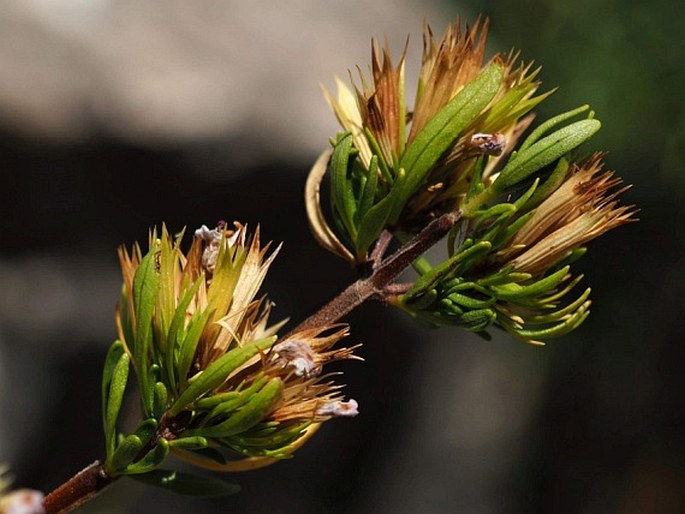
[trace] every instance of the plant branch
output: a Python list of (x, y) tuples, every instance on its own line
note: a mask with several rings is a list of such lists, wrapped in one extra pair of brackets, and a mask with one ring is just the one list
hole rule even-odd
[(385, 229), (381, 233), (369, 258), (372, 266), (372, 269), (376, 269), (380, 264), (385, 253), (391, 241), (392, 241), (393, 235), (389, 230)]
[[(373, 253), (374, 262), (372, 266), (371, 274), (354, 282), (327, 304), (292, 330), (286, 337), (303, 330), (332, 324), (340, 320), (350, 312), (370, 299), (383, 299), (386, 295), (401, 292), (405, 285), (396, 288), (390, 287), (393, 280), (406, 268), (426, 251), (440, 241), (461, 218), (459, 210), (442, 215), (430, 223), (411, 240), (386, 259), (382, 261), (382, 256), (390, 241), (390, 233), (384, 233), (379, 240)], [(69, 512), (91, 499), (120, 477), (111, 477), (106, 474), (101, 462), (96, 461), (77, 474), (44, 498), (45, 514), (60, 514)], [(173, 421), (163, 418), (153, 438), (155, 442), (161, 437), (172, 438), (183, 431), (185, 427), (175, 425)], [(151, 442), (141, 451), (141, 455), (156, 444)]]
[(461, 214), (458, 210), (445, 214), (434, 220), (413, 238), (384, 261), (375, 266), (370, 276), (358, 280), (350, 285), (332, 300), (288, 333), (286, 337), (307, 329), (329, 325), (338, 321), (369, 299), (382, 299), (387, 286), (406, 268), (415, 260), (442, 239), (461, 218)]
[(95, 461), (45, 497), (43, 503), (45, 514), (57, 514), (69, 512), (91, 499), (120, 477), (110, 477), (104, 471), (103, 464), (99, 461)]

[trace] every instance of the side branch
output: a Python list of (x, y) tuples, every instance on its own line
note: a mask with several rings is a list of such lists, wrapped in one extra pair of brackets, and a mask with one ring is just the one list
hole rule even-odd
[(385, 288), (407, 267), (443, 238), (458, 222), (461, 218), (461, 214), (458, 210), (444, 214), (430, 223), (410, 241), (399, 249), (395, 253), (375, 267), (369, 277), (360, 279), (349, 286), (327, 304), (288, 333), (286, 337), (303, 330), (335, 323), (348, 314), (357, 307), (372, 298), (383, 298)]

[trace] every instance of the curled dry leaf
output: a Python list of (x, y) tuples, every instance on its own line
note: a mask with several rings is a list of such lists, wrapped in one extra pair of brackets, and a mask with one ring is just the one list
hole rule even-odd
[(352, 254), (337, 237), (326, 221), (321, 208), (320, 201), (320, 186), (327, 169), (328, 163), (332, 153), (332, 149), (327, 149), (318, 158), (311, 169), (306, 182), (305, 191), (305, 204), (310, 228), (315, 238), (320, 245), (331, 252), (354, 264), (356, 261)]

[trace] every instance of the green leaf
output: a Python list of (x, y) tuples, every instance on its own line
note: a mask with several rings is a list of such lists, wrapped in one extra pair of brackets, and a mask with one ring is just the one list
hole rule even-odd
[(565, 158), (562, 157), (558, 162), (551, 174), (544, 183), (537, 188), (534, 193), (528, 201), (525, 206), (526, 209), (532, 209), (536, 207), (549, 196), (563, 183), (570, 165), (569, 161)]
[(522, 282), (531, 279), (532, 275), (528, 273), (517, 272), (513, 272), (511, 266), (494, 274), (477, 281), (477, 284), (484, 287), (493, 286), (515, 282)]
[(448, 298), (442, 298), (439, 302), (439, 310), (435, 314), (440, 314), (442, 313), (447, 315), (447, 320), (452, 320), (454, 316), (460, 316), (464, 313), (464, 309), (455, 303), (454, 303)]
[(474, 170), (471, 178), (471, 182), (466, 197), (467, 200), (482, 192), (485, 187), (482, 178), (483, 171), (485, 170), (486, 160), (484, 156), (480, 156), (476, 161), (474, 166)]
[(330, 165), (331, 171), (332, 201), (337, 213), (340, 217), (347, 232), (353, 241), (356, 237), (356, 227), (354, 223), (354, 217), (356, 209), (356, 202), (351, 180), (348, 176), (348, 172), (351, 154), (357, 155), (352, 146), (353, 137), (351, 133), (347, 133), (339, 137), (335, 145)]
[(135, 340), (134, 336), (130, 309), (132, 308), (131, 299), (129, 296), (126, 284), (122, 284), (121, 293), (118, 308), (119, 312), (123, 338), (125, 345), (133, 345)]
[(466, 312), (459, 317), (458, 320), (457, 325), (467, 330), (477, 332), (484, 330), (496, 319), (496, 313), (490, 309), (480, 309)]
[(359, 206), (356, 214), (358, 225), (372, 206), (373, 206), (378, 190), (378, 155), (373, 155), (369, 164), (368, 177), (361, 192), (359, 202)]
[(584, 119), (563, 127), (552, 134), (538, 141), (525, 150), (517, 154), (516, 158), (509, 161), (491, 187), (498, 193), (502, 193), (511, 187), (528, 177), (532, 174), (555, 161), (593, 136), (601, 128), (601, 123), (595, 119)]
[(205, 424), (211, 423), (212, 419), (220, 416), (224, 417), (245, 404), (256, 393), (265, 385), (268, 380), (268, 378), (262, 374), (256, 378), (252, 384), (246, 389), (240, 392), (236, 398), (225, 401), (215, 406), (206, 418)]
[(157, 382), (154, 388), (153, 409), (153, 413), (156, 418), (160, 418), (166, 409), (167, 405), (168, 393), (165, 384), (161, 382)]
[(196, 312), (190, 320), (186, 334), (180, 344), (178, 359), (175, 372), (177, 379), (177, 383), (179, 387), (186, 382), (188, 374), (194, 358), (199, 340), (208, 322), (214, 311), (208, 308), (203, 311)]
[(274, 403), (282, 394), (283, 384), (279, 378), (274, 378), (269, 381), (260, 391), (252, 395), (248, 402), (237, 412), (230, 417), (225, 421), (216, 425), (211, 426), (189, 431), (188, 434), (195, 434), (210, 437), (222, 438), (231, 436), (245, 431), (257, 424), (269, 413)]
[(514, 221), (501, 232), (498, 237), (498, 243), (503, 244), (510, 240), (533, 215), (534, 215), (535, 211), (531, 211), (522, 215)]
[(569, 119), (589, 109), (589, 105), (584, 105), (575, 109), (556, 116), (544, 122), (534, 130), (531, 133), (520, 146), (517, 151), (517, 155), (512, 159), (516, 159), (520, 153), (524, 151), (537, 141), (547, 132), (552, 128)]
[(391, 185), (394, 183), (395, 179), (390, 170), (387, 162), (386, 162), (380, 147), (372, 131), (367, 126), (364, 131), (366, 137), (368, 141), (373, 155), (377, 156), (379, 168), (383, 178), (387, 184)]
[(412, 310), (422, 310), (427, 308), (433, 304), (438, 298), (438, 294), (437, 290), (433, 288), (423, 292), (420, 296), (415, 296), (410, 299), (404, 301), (405, 305)]
[(185, 381), (185, 376), (176, 377), (176, 366), (175, 357), (183, 340), (182, 336), (188, 307), (199, 289), (200, 285), (206, 279), (203, 272), (188, 290), (185, 291), (177, 307), (171, 322), (167, 337), (166, 360), (167, 370), (172, 391), (177, 392), (177, 383)]
[(158, 426), (157, 420), (153, 418), (149, 418), (141, 423), (136, 429), (134, 433), (140, 440), (143, 446), (149, 442), (155, 433)]
[(433, 287), (441, 280), (449, 275), (462, 264), (466, 263), (470, 260), (486, 253), (493, 247), (489, 241), (481, 241), (454, 255), (445, 261), (436, 266), (430, 271), (419, 278), (403, 296), (405, 301), (411, 301)]
[(226, 482), (212, 477), (204, 476), (197, 476), (183, 472), (173, 470), (157, 469), (141, 475), (130, 477), (142, 483), (156, 487), (178, 494), (199, 497), (218, 497), (230, 495), (238, 493), (241, 490), (239, 485)]
[(274, 422), (263, 423), (245, 433), (231, 437), (228, 441), (235, 446), (249, 447), (253, 450), (265, 450), (270, 451), (287, 449), (289, 445), (303, 436), (307, 427), (311, 425), (311, 421), (299, 422), (295, 421), (282, 423)]
[(422, 128), (405, 152), (400, 161), (400, 167), (406, 169), (406, 179), (392, 191), (400, 198), (390, 217), (391, 224), (396, 223), (408, 199), (419, 190), (432, 168), (442, 155), (459, 136), (472, 120), (488, 105), (499, 89), (503, 74), (503, 67), (499, 62), (495, 61), (490, 64), (473, 80), (468, 84), (439, 112)]
[(517, 284), (508, 284), (500, 286), (492, 286), (492, 289), (498, 298), (506, 300), (516, 300), (528, 297), (533, 297), (550, 290), (556, 287), (567, 275), (570, 268), (567, 266), (544, 278), (526, 286), (521, 286)]
[[(130, 356), (126, 353), (121, 353), (116, 364), (111, 372), (111, 379), (109, 385), (109, 390), (104, 408), (104, 427), (106, 443), (107, 456), (114, 454), (114, 449), (116, 437), (116, 424), (121, 407), (128, 379), (130, 363)], [(113, 353), (119, 353), (115, 349)], [(110, 363), (108, 362), (107, 367)]]
[(107, 467), (108, 473), (118, 473), (125, 469), (136, 457), (143, 448), (143, 444), (140, 438), (134, 434), (130, 434), (123, 439), (117, 447)]
[(177, 448), (188, 450), (200, 450), (208, 447), (208, 442), (206, 438), (199, 436), (195, 436), (193, 437), (184, 437), (176, 439), (169, 441), (169, 445), (172, 447)]
[(496, 298), (481, 299), (477, 299), (464, 294), (456, 293), (451, 293), (448, 297), (451, 301), (463, 307), (470, 309), (482, 309), (487, 308), (491, 306), (496, 302)]
[(530, 339), (538, 339), (559, 337), (567, 334), (574, 330), (583, 323), (588, 316), (590, 312), (587, 305), (582, 305), (579, 309), (563, 321), (547, 328), (531, 330), (526, 330), (520, 329), (515, 331), (516, 334), (522, 337)]
[(361, 222), (357, 238), (355, 243), (357, 258), (362, 259), (366, 256), (368, 249), (373, 242), (377, 240), (380, 234), (385, 227), (390, 212), (393, 205), (390, 196), (387, 196), (378, 203), (372, 207), (364, 217)]
[(126, 467), (122, 472), (128, 475), (147, 473), (159, 465), (165, 459), (169, 452), (169, 445), (166, 439), (161, 438), (154, 448), (147, 453), (142, 459)]
[(160, 333), (159, 336), (160, 345), (167, 351), (164, 338), (168, 332), (173, 317), (175, 312), (175, 306), (176, 298), (175, 293), (176, 283), (174, 271), (179, 252), (180, 238), (173, 244), (164, 224), (162, 230), (162, 237), (160, 238), (159, 253), (156, 259), (156, 270), (159, 276), (157, 301), (156, 310), (156, 327)]
[(527, 316), (525, 320), (526, 325), (531, 324), (542, 324), (555, 322), (564, 319), (569, 315), (573, 313), (583, 305), (587, 301), (591, 291), (591, 288), (586, 288), (586, 290), (574, 301), (564, 307), (557, 310), (536, 315)]
[(198, 376), (192, 380), (186, 389), (181, 394), (170, 410), (170, 414), (174, 416), (201, 396), (222, 384), (229, 374), (255, 355), (260, 352), (268, 349), (273, 345), (276, 340), (276, 335), (246, 344), (245, 346), (233, 349), (212, 363)]
[(124, 352), (124, 346), (122, 342), (118, 340), (113, 342), (108, 351), (103, 368), (101, 394), (102, 392), (102, 406), (103, 428), (105, 435), (107, 456), (109, 457), (113, 451), (115, 440), (115, 431), (110, 429), (110, 426), (107, 421), (107, 414), (111, 384), (114, 372), (121, 356)]
[(135, 275), (133, 283), (133, 291), (136, 319), (136, 329), (135, 344), (133, 350), (138, 381), (145, 414), (150, 415), (152, 411), (152, 394), (149, 376), (149, 365), (150, 353), (153, 347), (152, 334), (152, 319), (155, 307), (159, 285), (159, 273), (157, 267), (158, 244), (156, 243), (142, 260)]
[(221, 403), (241, 397), (241, 393), (237, 391), (229, 391), (222, 393), (216, 394), (209, 397), (203, 398), (195, 402), (195, 407), (199, 409), (206, 410), (211, 409)]

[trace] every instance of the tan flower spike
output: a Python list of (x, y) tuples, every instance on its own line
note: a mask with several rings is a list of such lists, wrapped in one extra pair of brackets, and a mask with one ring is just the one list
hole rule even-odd
[(612, 172), (602, 172), (602, 155), (598, 153), (581, 166), (573, 165), (561, 186), (548, 197), (536, 208), (534, 213), (521, 227), (510, 241), (508, 249), (503, 250), (502, 254), (517, 255), (509, 263), (515, 270), (536, 276), (545, 272), (569, 252), (608, 231), (627, 222), (635, 221), (634, 216), (636, 212), (634, 206), (619, 206), (616, 198), (630, 186), (614, 189), (622, 182), (620, 178), (615, 178)]
[(405, 101), (405, 66), (406, 46), (397, 63), (393, 64), (387, 44), (383, 49), (373, 41), (370, 76), (359, 72), (359, 86), (353, 78), (351, 88), (336, 78), (337, 96), (324, 89), (324, 94), (345, 133), (338, 136), (330, 162), (331, 192), (336, 231), (326, 223), (319, 201), (318, 192), (328, 159), (313, 168), (307, 186), (307, 207), (311, 226), (319, 242), (329, 250), (350, 261), (360, 263), (366, 259), (369, 248), (384, 229), (413, 234), (428, 221), (442, 214), (459, 208), (472, 183), (476, 180), (488, 183), (500, 164), (512, 151), (519, 136), (533, 119), (525, 115), (550, 93), (534, 96), (539, 84), (535, 79), (539, 70), (533, 70), (531, 65), (517, 64), (519, 54), (495, 55), (486, 61), (485, 55), (488, 21), (478, 20), (472, 27), (453, 24), (438, 41), (429, 26), (424, 27), (423, 56), (413, 111), (408, 113)]
[[(165, 228), (152, 231), (147, 255), (136, 245), (131, 253), (122, 248), (119, 253), (124, 281), (117, 319), (120, 340), (112, 344), (103, 375), (103, 406), (107, 448), (106, 470), (109, 476), (146, 473), (161, 463), (170, 450), (198, 465), (229, 471), (259, 467), (289, 456), (316, 431), (317, 425), (332, 418), (357, 415), (357, 402), (344, 399), (341, 389), (323, 369), (328, 363), (343, 359), (358, 359), (351, 348), (333, 348), (348, 332), (346, 325), (327, 325), (293, 334), (281, 341), (275, 334), (284, 322), (269, 326), (268, 319), (272, 304), (263, 296), (256, 296), (280, 247), (269, 254), (269, 244), (262, 246), (259, 241), (259, 227), (250, 238), (244, 225), (236, 223), (231, 230), (222, 222), (214, 230), (204, 226), (196, 230), (188, 253), (181, 252), (182, 234), (173, 239)], [(131, 362), (141, 390), (142, 422), (130, 435), (117, 434), (116, 421)], [(222, 449), (244, 458), (235, 461), (218, 452)], [(213, 456), (198, 455), (192, 452), (211, 449)]]

